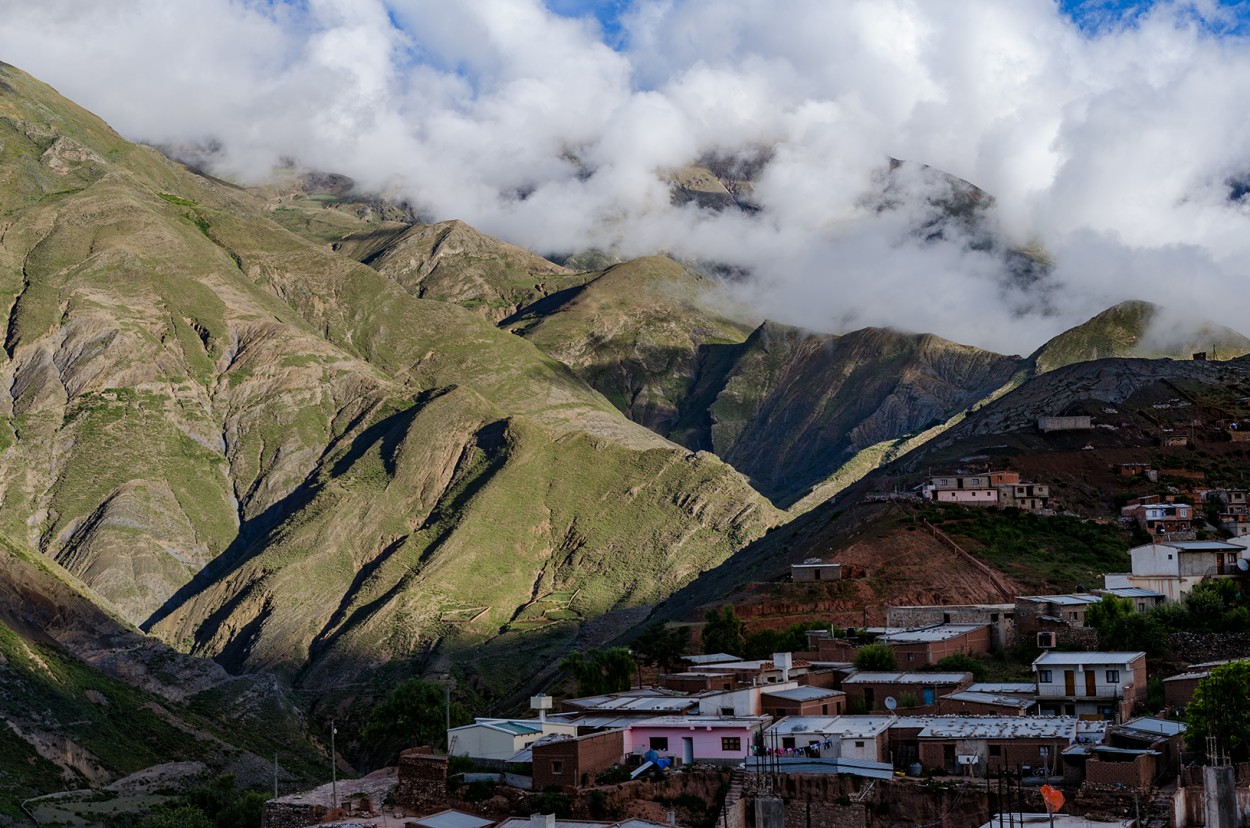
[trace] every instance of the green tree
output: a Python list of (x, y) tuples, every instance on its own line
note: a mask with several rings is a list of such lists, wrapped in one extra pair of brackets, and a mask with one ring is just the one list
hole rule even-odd
[(590, 649), (586, 653), (572, 652), (561, 661), (561, 668), (572, 674), (578, 685), (580, 695), (595, 695), (626, 690), (630, 688), (636, 666), (631, 653), (627, 648), (618, 647), (605, 650)]
[(1111, 595), (1103, 595), (1099, 603), (1090, 605), (1086, 611), (1085, 625), (1098, 630), (1100, 643), (1105, 650), (1124, 651), (1144, 650), (1153, 655), (1160, 654), (1162, 647), (1162, 638), (1159, 633), (1156, 615), (1136, 611), (1131, 600)]
[[(446, 738), (447, 699), (445, 686), (437, 682), (419, 678), (413, 678), (398, 684), (383, 702), (374, 707), (361, 733), (366, 744), (370, 745), (369, 755), (385, 765), (394, 764), (401, 750), (418, 745), (442, 746)], [(455, 727), (468, 723), (470, 718), (466, 710), (458, 703), (452, 702), (450, 708), (451, 725)]]
[(1234, 762), (1250, 759), (1250, 661), (1238, 661), (1213, 668), (1208, 677), (1199, 682), (1192, 700), (1185, 711), (1188, 722), (1186, 741), (1189, 749), (1206, 756), (1208, 737), (1214, 736), (1221, 751), (1226, 752)]
[(145, 818), (140, 824), (140, 828), (214, 828), (214, 823), (199, 809), (190, 805), (184, 805), (175, 808), (158, 811)]
[(690, 645), (690, 628), (685, 626), (666, 625), (661, 622), (647, 626), (633, 643), (633, 649), (645, 663), (655, 666), (666, 672), (673, 672), (680, 663), (681, 656), (687, 653)]
[(933, 664), (933, 669), (940, 671), (955, 672), (967, 672), (972, 674), (974, 681), (980, 682), (985, 680), (987, 671), (984, 661), (966, 653), (954, 653), (944, 657)]
[(702, 636), (703, 653), (725, 653), (741, 657), (745, 651), (745, 624), (736, 614), (732, 606), (726, 605), (719, 609), (713, 608), (706, 613)]
[(889, 672), (897, 670), (897, 664), (893, 648), (886, 644), (880, 643), (872, 643), (859, 648), (854, 659), (854, 665), (857, 670), (868, 672)]

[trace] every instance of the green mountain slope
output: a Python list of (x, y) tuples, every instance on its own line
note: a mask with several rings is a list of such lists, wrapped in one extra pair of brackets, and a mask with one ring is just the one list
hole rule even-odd
[(1196, 352), (1206, 352), (1211, 359), (1229, 359), (1250, 353), (1250, 338), (1230, 329), (1200, 318), (1178, 314), (1160, 306), (1141, 301), (1127, 301), (1114, 306), (1087, 321), (1049, 340), (1030, 357), (1038, 372), (1044, 372), (1079, 362), (1112, 357), (1189, 359)]
[[(454, 303), (419, 299), (391, 278), (292, 233), (270, 220), (264, 200), (191, 173), (150, 150), (125, 143), (103, 124), (16, 69), (0, 69), (0, 301), (7, 319), (0, 399), (0, 529), (62, 563), (132, 622), (145, 622), (168, 639), (243, 668), (279, 665), (293, 674), (332, 656), (360, 671), (397, 659), (417, 670), (433, 652), (449, 656), (550, 622), (553, 641), (570, 639), (579, 621), (619, 604), (653, 600), (764, 531), (777, 517), (740, 475), (710, 455), (691, 453), (630, 422), (567, 367)], [(518, 622), (547, 588), (571, 597), (532, 624)]]

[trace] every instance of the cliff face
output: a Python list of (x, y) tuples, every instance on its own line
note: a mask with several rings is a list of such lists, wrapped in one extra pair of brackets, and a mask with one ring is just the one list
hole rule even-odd
[[(482, 238), (460, 225), (413, 231), (392, 250), (392, 263), (407, 243), (432, 244), (436, 265), (412, 284), (401, 271), (385, 275), (272, 222), (273, 205), (257, 195), (188, 172), (149, 149), (128, 144), (97, 120), (15, 69), (0, 68), (0, 303), (7, 319), (0, 385), (0, 533), (60, 563), (111, 611), (201, 655), (217, 656), (237, 670), (274, 666), (312, 681), (325, 663), (360, 674), (387, 664), (418, 670), (433, 652), (454, 660), (497, 639), (539, 641), (552, 652), (587, 619), (615, 606), (650, 601), (722, 559), (776, 521), (776, 513), (734, 470), (708, 454), (694, 454), (629, 421), (565, 366), (471, 310), (415, 293), (473, 304), (449, 286), (460, 279), (475, 296), (500, 274), (472, 264)], [(529, 277), (565, 278), (554, 264), (528, 270), (531, 256), (515, 251)], [(493, 674), (495, 688), (515, 685), (518, 674)], [(470, 263), (457, 275), (439, 276), (453, 261)], [(501, 308), (520, 300), (500, 289)]]

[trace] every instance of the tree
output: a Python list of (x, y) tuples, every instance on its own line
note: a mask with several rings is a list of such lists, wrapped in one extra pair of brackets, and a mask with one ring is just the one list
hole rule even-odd
[(1156, 615), (1135, 611), (1132, 601), (1112, 595), (1103, 595), (1099, 603), (1087, 607), (1085, 624), (1098, 631), (1101, 646), (1107, 650), (1130, 651), (1143, 650), (1157, 655), (1162, 647), (1162, 639), (1159, 633)]
[(732, 606), (726, 605), (718, 609), (713, 608), (705, 614), (705, 623), (702, 634), (703, 653), (725, 653), (741, 657), (745, 650), (745, 624), (736, 614)]
[(1250, 759), (1250, 661), (1238, 661), (1212, 668), (1208, 677), (1199, 682), (1192, 700), (1185, 710), (1188, 723), (1186, 739), (1189, 749), (1206, 755), (1208, 737), (1215, 736), (1221, 751), (1227, 753), (1234, 762)]
[(680, 662), (680, 657), (689, 650), (690, 628), (685, 626), (670, 626), (658, 622), (647, 627), (633, 643), (633, 649), (645, 663), (655, 666), (666, 672), (672, 672)]
[(571, 673), (578, 684), (578, 693), (584, 696), (623, 691), (630, 688), (635, 666), (633, 656), (627, 648), (617, 647), (601, 651), (596, 649), (589, 650), (585, 653), (572, 652), (561, 661), (561, 668)]
[[(361, 733), (365, 743), (371, 745), (370, 753), (382, 758), (383, 764), (393, 764), (401, 750), (418, 745), (440, 746), (446, 739), (447, 698), (445, 686), (437, 682), (418, 678), (413, 678), (398, 684), (383, 702), (374, 707)], [(451, 703), (450, 717), (453, 728), (471, 720), (466, 710), (457, 703)]]
[(954, 672), (967, 672), (972, 674), (974, 681), (979, 682), (984, 681), (986, 676), (986, 666), (983, 661), (967, 653), (953, 653), (942, 658), (932, 665), (935, 670)]
[(857, 670), (868, 672), (888, 672), (897, 670), (897, 665), (893, 648), (886, 644), (880, 643), (872, 643), (859, 648), (854, 659), (854, 665)]
[(176, 808), (157, 811), (144, 819), (140, 824), (140, 828), (214, 828), (214, 823), (198, 808), (188, 805), (184, 805)]

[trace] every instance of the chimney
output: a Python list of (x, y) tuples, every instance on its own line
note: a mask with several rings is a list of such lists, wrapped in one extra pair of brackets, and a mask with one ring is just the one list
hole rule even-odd
[(540, 723), (546, 723), (546, 711), (552, 708), (552, 697), (543, 694), (539, 694), (530, 698), (530, 708), (537, 711)]
[(554, 813), (549, 814), (533, 814), (530, 818), (530, 828), (555, 828), (556, 822), (556, 817)]
[(789, 674), (793, 664), (793, 656), (790, 652), (783, 653), (773, 653), (773, 665), (782, 672), (781, 681), (785, 682), (789, 680)]

